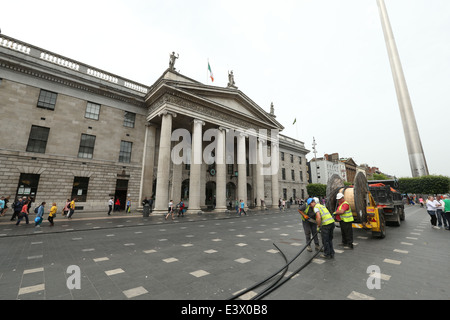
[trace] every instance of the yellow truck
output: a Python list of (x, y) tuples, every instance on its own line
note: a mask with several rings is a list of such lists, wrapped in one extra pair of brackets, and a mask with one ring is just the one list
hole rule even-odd
[(338, 204), (336, 197), (337, 193), (343, 193), (345, 199), (350, 205), (354, 217), (353, 228), (371, 230), (373, 237), (380, 238), (384, 238), (386, 235), (386, 222), (383, 210), (379, 210), (373, 197), (369, 190), (368, 184), (365, 175), (359, 172), (355, 178), (354, 184), (351, 186), (344, 186), (343, 180), (336, 174), (331, 177), (328, 181), (327, 187), (326, 202), (327, 207), (330, 212), (335, 212)]

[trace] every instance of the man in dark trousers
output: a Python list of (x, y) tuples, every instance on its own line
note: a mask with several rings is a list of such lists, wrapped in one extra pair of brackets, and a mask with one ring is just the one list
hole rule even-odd
[[(301, 204), (298, 209), (299, 214), (300, 212), (303, 227), (307, 243), (311, 240), (311, 236), (314, 237), (315, 249), (317, 252), (320, 248), (319, 242), (319, 238), (320, 237), (316, 236), (317, 232), (317, 224), (315, 220), (315, 214), (313, 209), (307, 204)], [(310, 245), (308, 245), (307, 250), (312, 253), (312, 249)], [(310, 202), (312, 201), (307, 200)]]
[(344, 194), (338, 193), (336, 197), (338, 201), (338, 205), (335, 215), (339, 216), (340, 219), (338, 219), (340, 224), (342, 239), (342, 246), (346, 249), (353, 249), (353, 231), (352, 224), (354, 220), (350, 205), (346, 200), (345, 202)]

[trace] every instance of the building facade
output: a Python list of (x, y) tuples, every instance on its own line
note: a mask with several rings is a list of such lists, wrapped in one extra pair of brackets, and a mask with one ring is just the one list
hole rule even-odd
[(316, 183), (323, 184), (327, 185), (329, 178), (334, 174), (338, 175), (344, 180), (342, 181), (347, 181), (347, 176), (346, 167), (344, 163), (339, 160), (339, 155), (336, 153), (330, 154), (332, 155), (325, 154), (323, 158), (311, 159), (310, 164), (310, 171), (311, 179), (312, 183)]
[(0, 142), (0, 171), (2, 175), (0, 196), (32, 196), (37, 201), (56, 202), (61, 207), (67, 198), (76, 198), (78, 210), (105, 210), (109, 197), (119, 198), (123, 207), (129, 198), (134, 208), (138, 207), (144, 197), (154, 197), (155, 212), (166, 212), (169, 200), (186, 202), (191, 213), (209, 208), (221, 212), (237, 199), (245, 201), (247, 206), (259, 208), (263, 199), (266, 205), (277, 205), (279, 198), (306, 198), (306, 149), (303, 142), (279, 134), (283, 127), (276, 119), (273, 110), (266, 112), (236, 87), (233, 82), (226, 88), (206, 85), (185, 76), (176, 71), (173, 60), (157, 81), (150, 87), (2, 35), (0, 39), (0, 109), (2, 138)]

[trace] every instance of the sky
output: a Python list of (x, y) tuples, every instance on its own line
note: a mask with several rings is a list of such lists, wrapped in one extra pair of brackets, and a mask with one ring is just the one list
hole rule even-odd
[[(3, 34), (145, 85), (151, 86), (168, 67), (170, 52), (180, 54), (175, 66), (180, 73), (205, 84), (227, 87), (229, 71), (233, 70), (236, 86), (262, 108), (268, 112), (273, 101), (276, 118), (285, 128), (281, 133), (304, 142), (309, 152), (307, 160), (314, 158), (312, 144), (315, 137), (317, 157), (337, 152), (342, 157), (352, 157), (356, 163), (377, 167), (383, 172), (398, 177), (412, 177), (397, 99), (376, 0), (183, 0), (160, 1), (120, 0), (80, 0), (72, 3), (46, 0), (34, 1), (4, 1), (0, 13), (0, 27)], [(449, 146), (450, 94), (450, 0), (385, 0), (410, 95), (430, 174), (450, 176)], [(207, 65), (209, 60), (215, 79), (213, 83), (208, 78)]]

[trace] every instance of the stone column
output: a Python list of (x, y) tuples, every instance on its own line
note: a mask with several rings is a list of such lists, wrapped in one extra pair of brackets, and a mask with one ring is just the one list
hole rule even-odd
[(170, 198), (174, 201), (173, 202), (175, 206), (180, 201), (181, 197), (181, 193), (182, 175), (182, 168), (183, 164), (177, 164), (173, 163), (172, 173), (171, 186), (171, 194)]
[(192, 125), (192, 137), (191, 160), (190, 168), (189, 187), (189, 200), (188, 209), (187, 213), (197, 213), (201, 211), (200, 204), (200, 198), (201, 182), (202, 184), (201, 177), (202, 151), (202, 126), (206, 125), (203, 121), (195, 119)]
[(159, 214), (167, 213), (169, 198), (169, 181), (170, 175), (171, 153), (171, 144), (172, 122), (172, 117), (176, 117), (176, 114), (165, 111), (160, 114), (161, 118), (162, 116), (161, 129), (159, 151), (157, 175), (157, 182), (155, 200), (155, 208), (154, 213)]
[(219, 126), (217, 137), (216, 158), (215, 156), (216, 164), (216, 206), (215, 211), (220, 212), (224, 212), (227, 210), (226, 197), (226, 169), (225, 146), (225, 132), (228, 130)]
[(263, 145), (264, 141), (260, 138), (258, 138), (257, 151), (257, 160), (255, 168), (256, 169), (254, 174), (256, 177), (256, 196), (257, 202), (256, 206), (262, 210), (261, 203), (261, 199), (264, 200), (264, 185), (263, 164)]
[(138, 208), (142, 208), (142, 201), (146, 196), (149, 200), (152, 195), (153, 190), (153, 173), (155, 153), (156, 133), (156, 126), (150, 123), (146, 123), (146, 130), (144, 142), (144, 146), (143, 155), (141, 177), (140, 188), (139, 201)]
[(244, 208), (246, 209), (248, 208), (247, 199), (247, 186), (246, 163), (246, 147), (245, 140), (246, 136), (244, 133), (240, 133), (237, 137), (237, 155), (238, 177), (238, 201), (243, 200), (245, 204)]
[(272, 208), (278, 208), (278, 201), (280, 197), (279, 190), (279, 178), (278, 174), (279, 168), (279, 149), (278, 142), (274, 143), (272, 140), (271, 147), (271, 161), (272, 183)]

